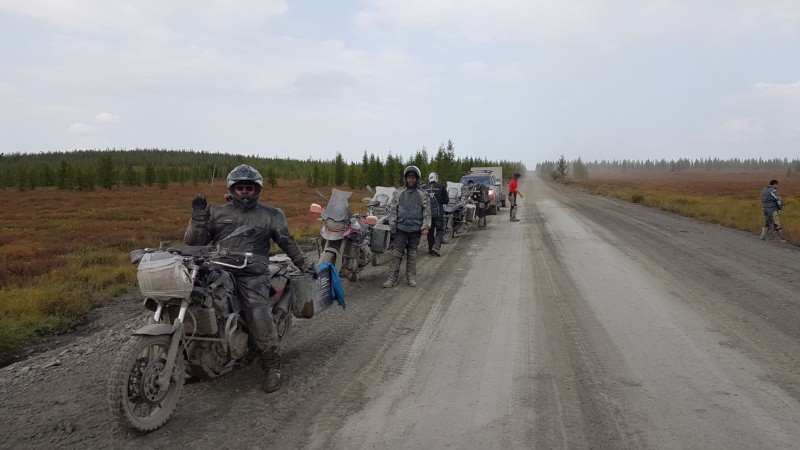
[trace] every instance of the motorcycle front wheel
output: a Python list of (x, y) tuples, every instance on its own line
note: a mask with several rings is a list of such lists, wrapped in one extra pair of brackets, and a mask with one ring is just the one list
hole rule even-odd
[(153, 431), (166, 423), (175, 410), (183, 388), (185, 377), (184, 359), (180, 351), (167, 386), (159, 386), (158, 379), (165, 367), (171, 339), (171, 335), (146, 336), (138, 335), (132, 337), (123, 347), (112, 366), (108, 382), (108, 401), (112, 412), (120, 425), (128, 429), (141, 432)]
[(329, 262), (330, 264), (335, 266), (336, 260), (336, 255), (334, 252), (330, 251), (322, 251), (322, 252), (318, 260), (318, 264), (324, 263), (325, 262)]
[(450, 243), (454, 236), (453, 227), (453, 218), (451, 214), (446, 220), (443, 232), (442, 241), (444, 244)]

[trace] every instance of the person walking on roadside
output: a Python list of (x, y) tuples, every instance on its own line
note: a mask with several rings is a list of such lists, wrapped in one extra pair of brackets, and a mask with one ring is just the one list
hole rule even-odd
[(515, 172), (512, 177), (509, 183), (509, 190), (510, 216), (510, 222), (516, 222), (520, 219), (516, 218), (517, 204), (517, 194), (519, 197), (523, 197), (521, 193), (518, 190), (518, 180), (520, 177), (520, 172)]
[(779, 216), (779, 211), (783, 209), (783, 200), (778, 191), (778, 180), (772, 179), (769, 184), (762, 190), (760, 195), (763, 214), (764, 214), (765, 222), (760, 235), (760, 239), (764, 240), (772, 227), (781, 241), (785, 242), (782, 236), (782, 228)]
[(431, 225), (431, 214), (428, 195), (419, 185), (421, 173), (417, 166), (407, 166), (403, 173), (404, 186), (394, 192), (391, 204), (392, 208), (389, 215), (389, 222), (395, 235), (392, 253), (392, 259), (388, 279), (384, 282), (383, 287), (387, 288), (397, 285), (401, 261), (404, 253), (406, 254), (406, 277), (409, 287), (416, 287), (416, 253), (422, 235), (427, 235)]
[(428, 247), (428, 253), (437, 256), (441, 256), (440, 251), (444, 233), (444, 205), (448, 203), (449, 199), (446, 186), (438, 183), (438, 176), (434, 171), (428, 175), (429, 182), (421, 187), (428, 193), (429, 197), (431, 220), (431, 228), (427, 235)]

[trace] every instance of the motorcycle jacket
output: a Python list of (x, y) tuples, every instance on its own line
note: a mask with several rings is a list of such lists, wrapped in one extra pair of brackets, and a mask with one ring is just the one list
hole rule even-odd
[(434, 181), (424, 185), (422, 187), (429, 195), (430, 209), (432, 218), (436, 218), (443, 217), (444, 211), (444, 206), (450, 201), (447, 192), (446, 187)]
[(762, 208), (764, 212), (770, 213), (781, 210), (783, 207), (783, 201), (778, 191), (774, 186), (771, 185), (764, 188), (761, 192), (761, 198)]
[(431, 213), (427, 194), (424, 190), (417, 188), (410, 188), (403, 186), (395, 191), (393, 195), (392, 206), (389, 222), (394, 229), (406, 232), (417, 232), (423, 229), (430, 229), (431, 223)]
[(290, 258), (299, 269), (303, 269), (306, 265), (306, 258), (290, 233), (284, 213), (278, 208), (259, 203), (250, 209), (243, 209), (231, 204), (218, 206), (209, 207), (208, 220), (201, 220), (191, 219), (184, 236), (187, 245), (198, 245), (219, 244), (223, 248), (233, 251), (250, 251), (259, 259), (267, 261), (269, 257), (270, 245), (271, 241), (276, 243)]

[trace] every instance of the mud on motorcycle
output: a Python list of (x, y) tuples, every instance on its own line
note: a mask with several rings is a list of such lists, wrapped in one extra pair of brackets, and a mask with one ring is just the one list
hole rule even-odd
[[(140, 432), (152, 431), (166, 423), (176, 409), (187, 376), (202, 380), (213, 379), (231, 371), (237, 364), (252, 358), (257, 349), (253, 343), (236, 294), (236, 281), (230, 271), (244, 268), (253, 261), (252, 253), (200, 246), (165, 248), (162, 244), (158, 249), (150, 248), (131, 251), (131, 263), (138, 263), (137, 276), (145, 307), (152, 312), (147, 324), (137, 330), (121, 349), (112, 366), (107, 383), (107, 400), (112, 413), (121, 427)], [(268, 298), (276, 321), (281, 348), (285, 348), (293, 317), (309, 318), (325, 309), (332, 303), (329, 286), (330, 272), (322, 273), (316, 281), (314, 275), (299, 271), (285, 255), (270, 257), (268, 267), (274, 293)]]
[[(352, 214), (349, 209), (348, 199), (353, 192), (343, 191), (333, 188), (326, 207), (313, 203), (310, 208), (311, 213), (319, 213), (322, 222), (320, 236), (317, 241), (317, 248), (319, 256), (319, 263), (328, 262), (335, 266), (341, 277), (345, 276), (351, 281), (357, 281), (360, 274), (366, 266), (372, 263), (377, 266), (377, 256), (388, 251), (390, 235), (388, 225), (381, 223), (379, 217), (368, 214)], [(326, 198), (318, 189), (316, 194), (322, 198)]]

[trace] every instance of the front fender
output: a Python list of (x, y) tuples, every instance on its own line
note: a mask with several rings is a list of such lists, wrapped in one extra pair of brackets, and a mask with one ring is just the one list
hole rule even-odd
[(136, 330), (132, 335), (150, 335), (154, 336), (159, 335), (170, 335), (179, 328), (179, 322), (176, 320), (174, 324), (171, 325), (167, 324), (149, 324), (142, 327)]

